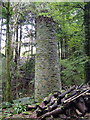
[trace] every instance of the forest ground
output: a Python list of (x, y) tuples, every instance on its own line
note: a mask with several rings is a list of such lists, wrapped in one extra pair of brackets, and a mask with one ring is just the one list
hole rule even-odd
[[(21, 118), (19, 119), (23, 118), (22, 119), (26, 118), (25, 119), (31, 118), (30, 117), (32, 114), (33, 113), (34, 113), (34, 110), (30, 111), (28, 111), (26, 110), (25, 112), (22, 106), (24, 106), (25, 107), (28, 103), (29, 105), (29, 100), (30, 100), (27, 96), (26, 100), (25, 98), (22, 98), (13, 102), (15, 103), (11, 105), (11, 108), (9, 104), (8, 104), (5, 106), (3, 106), (7, 108), (3, 108), (2, 111), (2, 120), (4, 120), (4, 118), (7, 119), (11, 119), (11, 120), (16, 118), (17, 119)], [(66, 119), (64, 115), (61, 115), (59, 116), (63, 118), (56, 118), (53, 120), (76, 120), (76, 119), (77, 118), (72, 119), (67, 117)], [(81, 117), (77, 119), (78, 120), (90, 120), (90, 114), (87, 113), (84, 117)], [(36, 116), (36, 114), (33, 114), (34, 119), (35, 118), (36, 119), (37, 119)], [(46, 120), (51, 120), (51, 118), (47, 118)], [(21, 104), (19, 100), (23, 101), (21, 102)], [(32, 103), (31, 105), (36, 105)], [(15, 112), (19, 111), (18, 112), (18, 113)], [(24, 102), (25, 99), (25, 104)], [(14, 106), (17, 105), (19, 106)]]

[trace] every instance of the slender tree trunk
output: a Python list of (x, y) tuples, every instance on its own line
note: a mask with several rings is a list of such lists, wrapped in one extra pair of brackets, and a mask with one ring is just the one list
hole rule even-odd
[[(0, 70), (1, 71), (0, 74), (0, 104), (2, 101), (2, 77), (1, 73), (2, 75), (2, 70)], [(0, 30), (0, 51), (1, 51), (1, 47), (2, 34), (2, 20), (3, 22), (2, 18), (3, 19), (1, 15), (0, 21), (1, 19)], [(0, 68), (2, 68), (2, 56), (1, 52), (0, 53)], [(3, 4), (1, 3), (0, 3), (1, 6)], [(3, 98), (4, 98), (4, 97), (3, 96)]]
[(10, 30), (9, 23), (10, 25), (10, 2), (7, 2), (7, 19), (6, 17), (7, 21), (6, 29), (7, 27), (6, 34), (6, 39), (7, 43), (6, 48), (6, 65), (7, 77), (6, 90), (6, 101), (11, 102), (12, 101), (12, 97), (11, 86), (11, 75), (10, 71), (11, 63), (11, 43)]
[(14, 39), (13, 41), (14, 31), (14, 25), (12, 23), (10, 26), (11, 32), (10, 30), (11, 36), (11, 41), (12, 39), (11, 44), (11, 58), (13, 61), (14, 56), (14, 52), (13, 43)]
[(33, 56), (33, 38), (32, 36), (31, 48), (31, 56)]
[[(33, 56), (33, 33), (31, 33), (31, 56)], [(33, 25), (31, 29), (32, 29), (33, 32)], [(33, 21), (32, 22), (33, 24)]]
[(64, 59), (64, 41), (65, 40), (61, 39), (61, 59)]
[(30, 16), (32, 16), (31, 23), (32, 23), (31, 28), (31, 45), (30, 43), (31, 49), (30, 47), (31, 54), (31, 58), (33, 55), (33, 41), (34, 37), (33, 32), (33, 27), (34, 21), (33, 14)]
[(20, 38), (19, 49), (19, 53), (18, 54), (20, 59), (21, 47), (22, 35), (22, 25), (20, 23)]
[(16, 27), (16, 43), (15, 54), (15, 58), (16, 68), (17, 70), (18, 58), (18, 24)]
[(88, 81), (90, 83), (90, 2), (87, 2), (85, 6), (85, 11), (84, 18), (85, 32), (85, 51), (86, 55), (89, 57), (88, 61), (85, 63), (85, 80), (86, 84)]
[(18, 98), (18, 60), (19, 56), (18, 52), (19, 54), (18, 47), (18, 25), (17, 23), (16, 30), (16, 42), (15, 55), (15, 76), (16, 88), (16, 98)]
[(40, 16), (39, 18), (38, 16), (37, 23), (37, 38), (36, 55), (35, 72), (35, 99), (39, 101), (41, 100), (49, 94), (55, 92), (53, 91), (61, 90), (60, 72), (59, 68), (58, 59), (57, 47), (57, 43), (55, 35), (55, 24), (52, 18), (51, 18)]
[(59, 59), (61, 58), (60, 51), (61, 53), (60, 48), (61, 50), (60, 45), (60, 41), (58, 41), (58, 53)]
[(68, 57), (68, 48), (67, 37), (65, 37), (65, 59), (69, 58)]

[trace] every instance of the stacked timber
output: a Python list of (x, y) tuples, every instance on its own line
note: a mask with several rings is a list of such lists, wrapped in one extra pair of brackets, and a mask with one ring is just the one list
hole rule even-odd
[(90, 113), (90, 87), (89, 85), (85, 85), (75, 86), (75, 85), (71, 87), (63, 92), (58, 91), (51, 95), (50, 95), (43, 100), (39, 105), (32, 106), (28, 105), (27, 108), (28, 110), (35, 109), (35, 110), (30, 117), (31, 118), (36, 118), (40, 120), (48, 120), (46, 119), (53, 120), (54, 118), (58, 118), (58, 119), (59, 120), (59, 118), (61, 118), (64, 120), (74, 120), (72, 119), (78, 120), (78, 118), (82, 118), (86, 116), (87, 113)]

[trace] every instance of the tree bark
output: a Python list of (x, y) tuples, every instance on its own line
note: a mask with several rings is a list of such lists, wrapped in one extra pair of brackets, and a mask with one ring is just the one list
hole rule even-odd
[(88, 81), (90, 84), (90, 2), (87, 2), (85, 5), (85, 9), (84, 18), (85, 32), (85, 52), (86, 54), (89, 58), (87, 62), (85, 64), (85, 80), (86, 84)]
[(61, 42), (61, 59), (64, 59), (65, 57), (64, 49), (65, 51), (64, 46), (64, 40), (62, 38), (60, 42)]
[(68, 57), (68, 41), (66, 35), (65, 37), (65, 59), (69, 58)]
[(52, 18), (50, 18), (41, 16), (37, 18), (37, 38), (36, 43), (37, 41), (36, 51), (36, 55), (35, 72), (35, 99), (39, 101), (41, 100), (49, 94), (55, 92), (53, 91), (61, 90), (61, 86), (59, 65), (58, 62), (58, 55), (57, 51), (58, 51), (56, 38), (55, 35), (55, 24)]
[(20, 23), (20, 40), (19, 47), (19, 51), (18, 56), (19, 54), (19, 58), (20, 60), (21, 48), (22, 36), (22, 25)]
[(7, 2), (7, 19), (6, 17), (7, 21), (6, 29), (7, 27), (6, 34), (6, 42), (7, 40), (6, 49), (6, 65), (7, 77), (6, 90), (6, 101), (11, 102), (12, 102), (12, 98), (11, 87), (11, 75), (10, 71), (11, 65), (11, 55), (12, 57), (11, 52), (11, 43), (10, 30), (9, 23), (10, 25), (10, 2)]
[(33, 27), (34, 21), (32, 17), (31, 24), (32, 22), (31, 31), (31, 58), (33, 55), (33, 38), (34, 40), (33, 31)]
[(60, 60), (61, 58), (61, 53), (60, 48), (61, 50), (60, 45), (60, 41), (58, 41), (58, 55)]
[(16, 42), (15, 55), (15, 62), (16, 66), (15, 69), (17, 69), (18, 59), (18, 25), (17, 23), (16, 30)]

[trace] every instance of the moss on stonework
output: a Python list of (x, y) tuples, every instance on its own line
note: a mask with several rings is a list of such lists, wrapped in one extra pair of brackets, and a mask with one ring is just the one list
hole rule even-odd
[[(38, 18), (39, 21), (37, 21), (37, 43), (36, 50), (37, 54), (36, 55), (35, 72), (35, 98), (38, 100), (42, 99), (51, 93), (53, 93), (53, 92), (61, 89), (60, 75), (59, 70), (60, 72), (58, 62), (57, 45), (57, 40), (55, 38), (55, 25), (51, 23), (54, 22), (51, 20), (52, 22), (46, 22), (46, 16), (45, 19), (43, 17), (40, 23), (40, 21)], [(50, 20), (50, 18), (48, 19)]]

